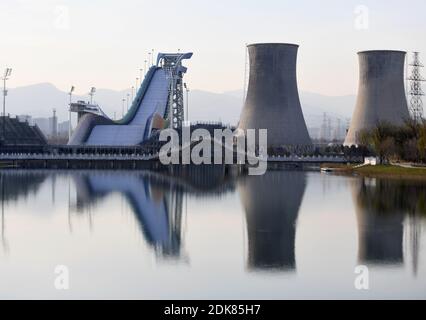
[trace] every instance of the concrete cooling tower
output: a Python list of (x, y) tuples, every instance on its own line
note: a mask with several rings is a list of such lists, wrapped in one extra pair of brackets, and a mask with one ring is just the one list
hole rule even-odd
[(253, 44), (248, 46), (250, 65), (249, 84), (245, 104), (240, 118), (239, 129), (243, 130), (252, 129), (268, 129), (268, 147), (276, 147), (288, 145), (311, 145), (311, 141), (303, 115), (300, 103), (297, 85), (296, 74), (296, 65), (298, 45), (290, 44), (266, 44)]
[(403, 124), (406, 119), (410, 117), (405, 93), (404, 82), (404, 65), (406, 52), (400, 51), (389, 51), (382, 50), (378, 51), (366, 51), (358, 53), (359, 59), (359, 83), (357, 101), (349, 130), (344, 144), (348, 146), (359, 144), (360, 132), (373, 128), (380, 123), (386, 123), (399, 126)]

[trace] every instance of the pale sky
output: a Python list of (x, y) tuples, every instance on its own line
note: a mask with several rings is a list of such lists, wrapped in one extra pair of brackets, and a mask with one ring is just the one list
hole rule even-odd
[[(301, 0), (297, 1), (281, 0), (218, 0), (214, 1), (192, 0), (174, 1), (110, 0), (0, 0), (0, 68), (13, 67), (13, 74), (8, 86), (15, 87), (48, 81), (64, 91), (72, 85), (76, 85), (76, 93), (87, 93), (91, 86), (120, 90), (133, 86), (149, 50), (168, 52), (177, 50), (194, 52), (193, 58), (185, 63), (188, 68), (186, 80), (191, 88), (219, 92), (242, 89), (244, 74), (245, 43), (266, 42), (282, 42), (299, 44), (298, 79), (300, 89), (328, 95), (342, 95), (355, 93), (357, 88), (358, 68), (356, 52), (369, 49), (393, 49), (423, 52), (426, 63), (426, 2), (422, 0), (397, 1), (393, 0), (321, 0)], [(366, 26), (365, 21), (369, 22), (366, 30), (355, 26)]]

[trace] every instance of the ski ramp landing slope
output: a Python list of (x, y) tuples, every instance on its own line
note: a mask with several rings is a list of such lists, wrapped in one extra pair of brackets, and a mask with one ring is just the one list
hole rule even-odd
[[(86, 145), (118, 145), (122, 146), (129, 145), (136, 145), (142, 142), (146, 138), (148, 122), (155, 112), (164, 117), (167, 104), (170, 81), (166, 76), (165, 70), (156, 67), (151, 77), (145, 93), (138, 105), (131, 107), (136, 109), (134, 114), (127, 124), (102, 125), (98, 125), (93, 128), (86, 142)], [(133, 110), (131, 109), (129, 113)]]

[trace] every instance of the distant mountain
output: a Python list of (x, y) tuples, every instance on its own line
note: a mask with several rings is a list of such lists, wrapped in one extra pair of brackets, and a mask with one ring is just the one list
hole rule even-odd
[(68, 97), (66, 93), (62, 92), (51, 84), (47, 83), (38, 84), (10, 89), (7, 97), (6, 112), (14, 115), (27, 114), (36, 117), (42, 117), (51, 116), (53, 108), (56, 108), (60, 117), (64, 117), (65, 113), (61, 113), (61, 109), (65, 109)]
[[(28, 114), (34, 117), (46, 117), (51, 116), (53, 107), (56, 111), (60, 122), (68, 118), (67, 111), (69, 100), (68, 93), (60, 90), (50, 83), (41, 83), (39, 84), (10, 89), (7, 99), (7, 112), (16, 115)], [(242, 91), (232, 91), (221, 93), (215, 93), (199, 90), (194, 90), (189, 92), (189, 116), (192, 121), (221, 121), (235, 125), (238, 121), (243, 103)], [(345, 96), (328, 96), (302, 91), (300, 95), (302, 107), (308, 127), (317, 127), (321, 126), (324, 111), (333, 119), (339, 118), (343, 120), (351, 117), (355, 102), (355, 96), (351, 95)], [(122, 99), (126, 97), (127, 93), (131, 94), (130, 90), (117, 91), (106, 89), (97, 89), (95, 100), (109, 116), (114, 117), (114, 111), (119, 118), (122, 112)], [(73, 95), (73, 101), (82, 100), (88, 100), (88, 96)], [(127, 102), (123, 103), (127, 109)]]
[[(10, 89), (7, 98), (7, 108), (6, 112), (15, 115), (20, 115), (24, 114), (36, 117), (50, 117), (55, 107), (58, 117), (60, 121), (68, 119), (68, 112), (69, 97), (68, 93), (60, 90), (50, 83), (41, 83), (38, 84)], [(101, 106), (106, 113), (113, 117), (115, 112), (117, 112), (117, 117), (121, 115), (122, 109), (122, 99), (126, 98), (126, 94), (132, 92), (129, 90), (118, 91), (106, 89), (97, 89), (94, 100)], [(88, 95), (84, 96), (76, 95), (72, 96), (73, 101), (82, 100), (89, 101)]]
[(356, 100), (356, 95), (336, 96), (327, 96), (319, 94), (301, 91), (300, 97), (302, 108), (307, 119), (305, 120), (309, 123), (313, 124), (318, 122), (318, 120), (322, 121), (324, 112), (328, 116), (335, 119), (339, 118), (343, 120), (351, 118), (355, 106)]
[(242, 104), (242, 99), (225, 93), (214, 93), (198, 90), (192, 90), (189, 95), (189, 117), (191, 121), (221, 121), (232, 124), (236, 124), (239, 120)]

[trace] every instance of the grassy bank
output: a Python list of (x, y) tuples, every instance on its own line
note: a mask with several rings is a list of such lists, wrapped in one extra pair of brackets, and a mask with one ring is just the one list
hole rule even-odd
[(398, 166), (390, 165), (365, 166), (357, 168), (354, 167), (356, 166), (348, 165), (325, 164), (320, 167), (325, 168), (331, 168), (335, 172), (339, 173), (358, 174), (363, 176), (380, 177), (410, 178), (426, 179), (426, 168), (407, 168)]
[(386, 176), (407, 177), (417, 177), (426, 179), (426, 168), (407, 168), (398, 166), (388, 165), (379, 165), (377, 166), (367, 166), (358, 168), (353, 170), (357, 173), (368, 176), (370, 175), (381, 176)]

